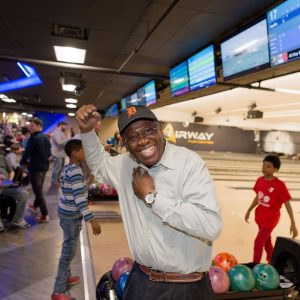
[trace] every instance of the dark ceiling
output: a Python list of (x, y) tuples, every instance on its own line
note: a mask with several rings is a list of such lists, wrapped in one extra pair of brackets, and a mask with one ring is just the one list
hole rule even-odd
[[(78, 105), (93, 103), (100, 109), (104, 109), (155, 77), (161, 89), (168, 85), (168, 72), (170, 67), (175, 65), (211, 42), (216, 42), (223, 36), (260, 15), (270, 8), (282, 1), (262, 0), (243, 1), (239, 0), (183, 0), (179, 1), (163, 0), (152, 1), (146, 0), (50, 0), (14, 0), (1, 3), (0, 32), (0, 82), (18, 77), (16, 65), (17, 59), (34, 67), (43, 81), (43, 85), (19, 90), (6, 94), (17, 100), (17, 104), (1, 103), (2, 109), (30, 109), (56, 111), (65, 111), (65, 99), (68, 95), (63, 92), (59, 80), (60, 74), (69, 73), (79, 77), (86, 87), (78, 97)], [(86, 59), (84, 65), (70, 65), (56, 62), (53, 45), (78, 47), (87, 49)], [(72, 27), (69, 33), (79, 32), (85, 39), (57, 36), (53, 35), (53, 27), (60, 25)]]

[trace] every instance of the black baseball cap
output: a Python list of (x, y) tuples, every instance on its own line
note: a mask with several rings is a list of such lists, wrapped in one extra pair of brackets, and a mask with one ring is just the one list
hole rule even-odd
[(158, 121), (157, 117), (155, 115), (151, 110), (146, 107), (142, 106), (129, 106), (119, 117), (118, 122), (119, 132), (122, 133), (126, 128), (129, 125), (133, 122), (139, 120), (144, 119), (149, 120)]

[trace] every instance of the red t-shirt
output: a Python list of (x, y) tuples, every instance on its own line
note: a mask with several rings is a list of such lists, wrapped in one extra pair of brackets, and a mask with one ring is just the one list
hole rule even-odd
[(291, 199), (291, 196), (284, 182), (275, 177), (271, 180), (266, 180), (263, 176), (258, 178), (255, 185), (253, 189), (256, 193), (258, 198), (258, 205), (255, 211), (255, 220), (258, 225), (262, 225), (269, 228), (274, 228), (278, 224), (280, 217), (280, 210), (283, 203)]

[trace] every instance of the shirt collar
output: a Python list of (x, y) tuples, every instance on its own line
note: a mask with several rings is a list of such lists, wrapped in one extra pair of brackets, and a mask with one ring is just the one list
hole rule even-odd
[(154, 167), (161, 165), (169, 169), (174, 169), (174, 163), (172, 147), (167, 140), (166, 142), (165, 140), (165, 147), (164, 152), (160, 160)]
[[(152, 167), (153, 168), (157, 167), (160, 165), (161, 165), (169, 169), (174, 169), (174, 163), (172, 147), (167, 140), (166, 142), (165, 140), (165, 147), (164, 152), (159, 162)], [(133, 161), (142, 166), (146, 169), (148, 170), (149, 168), (143, 165), (136, 161), (136, 159), (129, 154), (129, 156)]]

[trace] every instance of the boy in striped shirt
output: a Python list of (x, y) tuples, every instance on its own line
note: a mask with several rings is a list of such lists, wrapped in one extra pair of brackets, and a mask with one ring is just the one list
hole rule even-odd
[(80, 282), (80, 276), (71, 276), (70, 268), (70, 264), (75, 255), (80, 231), (82, 226), (82, 219), (91, 224), (93, 230), (93, 234), (97, 235), (101, 233), (101, 229), (100, 225), (91, 212), (88, 207), (87, 196), (87, 190), (82, 170), (80, 165), (85, 159), (81, 140), (75, 139), (70, 139), (65, 146), (65, 153), (69, 156), (70, 160), (69, 164), (65, 165), (63, 173), (61, 177), (61, 188), (62, 192), (58, 206), (58, 215), (60, 219), (60, 225), (63, 231), (63, 241), (61, 254), (59, 262), (57, 275), (52, 296), (52, 300), (71, 300), (72, 298), (65, 293), (68, 286), (74, 285)]

